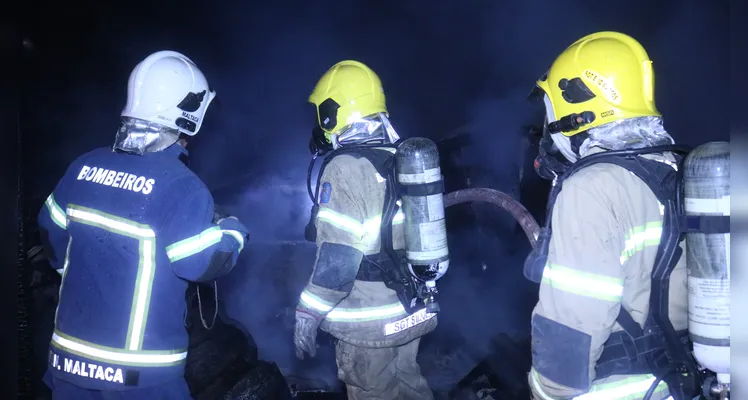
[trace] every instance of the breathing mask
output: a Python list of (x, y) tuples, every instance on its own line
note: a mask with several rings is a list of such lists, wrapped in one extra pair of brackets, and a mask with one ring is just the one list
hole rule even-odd
[(539, 176), (544, 179), (553, 181), (567, 170), (572, 163), (567, 160), (551, 137), (551, 134), (548, 128), (548, 122), (546, 117), (543, 127), (543, 132), (540, 139), (538, 149), (538, 155), (534, 161), (534, 169)]

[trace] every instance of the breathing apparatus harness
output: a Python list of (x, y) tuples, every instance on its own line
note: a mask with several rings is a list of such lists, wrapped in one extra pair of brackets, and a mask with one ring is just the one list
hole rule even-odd
[[(404, 250), (394, 250), (393, 245), (392, 219), (401, 207), (397, 204), (399, 189), (397, 184), (394, 151), (398, 144), (371, 144), (349, 145), (333, 150), (324, 137), (321, 129), (316, 127), (310, 141), (310, 150), (312, 155), (307, 174), (307, 187), (309, 196), (313, 204), (309, 221), (305, 229), (305, 240), (316, 242), (316, 233), (315, 221), (320, 208), (318, 202), (321, 180), (326, 166), (335, 157), (345, 154), (358, 158), (366, 158), (385, 181), (385, 194), (380, 227), (381, 251), (373, 255), (364, 255), (356, 279), (363, 281), (380, 281), (397, 293), (398, 298), (407, 312), (412, 313), (424, 307), (422, 300), (425, 295), (425, 287), (408, 273)], [(312, 189), (311, 178), (316, 159), (320, 156), (326, 156), (319, 170), (315, 190)]]
[[(554, 180), (547, 207), (546, 220), (540, 232), (536, 246), (525, 261), (524, 272), (527, 279), (537, 283), (541, 282), (549, 251), (553, 206), (565, 180), (583, 168), (600, 163), (614, 164), (626, 169), (641, 179), (650, 189), (664, 208), (663, 224), (661, 240), (651, 274), (650, 310), (642, 328), (638, 325), (625, 308), (621, 306), (617, 321), (624, 330), (611, 334), (596, 365), (596, 377), (601, 378), (621, 374), (654, 374), (656, 379), (643, 399), (649, 399), (661, 381), (666, 382), (674, 399), (683, 400), (690, 399), (697, 394), (700, 387), (699, 371), (691, 349), (687, 331), (675, 331), (668, 314), (670, 276), (683, 252), (679, 245), (689, 232), (713, 233), (729, 232), (729, 217), (713, 216), (686, 216), (683, 204), (684, 193), (682, 165), (689, 148), (673, 145), (666, 145), (642, 149), (611, 151), (590, 155), (572, 164)], [(678, 170), (661, 162), (640, 157), (647, 154), (660, 154), (670, 152), (676, 155)]]

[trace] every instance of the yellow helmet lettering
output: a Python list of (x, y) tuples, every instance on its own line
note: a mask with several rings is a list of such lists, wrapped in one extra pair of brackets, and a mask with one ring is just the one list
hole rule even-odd
[(385, 97), (380, 79), (376, 73), (363, 63), (351, 60), (345, 60), (336, 64), (327, 71), (320, 79), (309, 97), (309, 102), (315, 105), (319, 124), (329, 141), (329, 136), (338, 133), (355, 120), (379, 113), (387, 113)]
[(586, 112), (593, 113), (595, 117), (590, 122), (561, 133), (567, 136), (572, 136), (583, 131), (618, 120), (646, 116), (661, 116), (654, 103), (654, 75), (652, 69), (652, 63), (642, 45), (630, 36), (616, 32), (597, 32), (584, 37), (574, 43), (558, 56), (546, 74), (536, 82), (537, 88), (543, 92), (548, 98), (552, 113), (556, 120)]

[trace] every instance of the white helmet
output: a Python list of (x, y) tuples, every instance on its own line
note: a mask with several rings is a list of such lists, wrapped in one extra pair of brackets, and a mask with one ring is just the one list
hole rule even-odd
[(150, 55), (138, 64), (131, 73), (128, 81), (127, 103), (120, 116), (142, 120), (177, 130), (185, 135), (192, 136), (196, 135), (202, 125), (204, 114), (216, 94), (210, 87), (204, 75), (192, 60), (180, 53), (172, 51), (160, 51)]

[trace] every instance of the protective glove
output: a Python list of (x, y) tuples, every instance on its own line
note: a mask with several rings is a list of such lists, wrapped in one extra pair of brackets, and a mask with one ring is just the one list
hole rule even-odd
[(300, 360), (304, 360), (304, 352), (308, 353), (311, 357), (315, 357), (316, 353), (316, 338), (318, 329), (322, 322), (323, 318), (317, 317), (305, 312), (297, 310), (295, 314), (295, 323), (294, 342), (296, 349), (296, 355)]
[(243, 249), (245, 243), (249, 240), (249, 235), (248, 230), (236, 217), (231, 216), (219, 219), (216, 223), (224, 232), (230, 234), (236, 238), (239, 243), (239, 252)]

